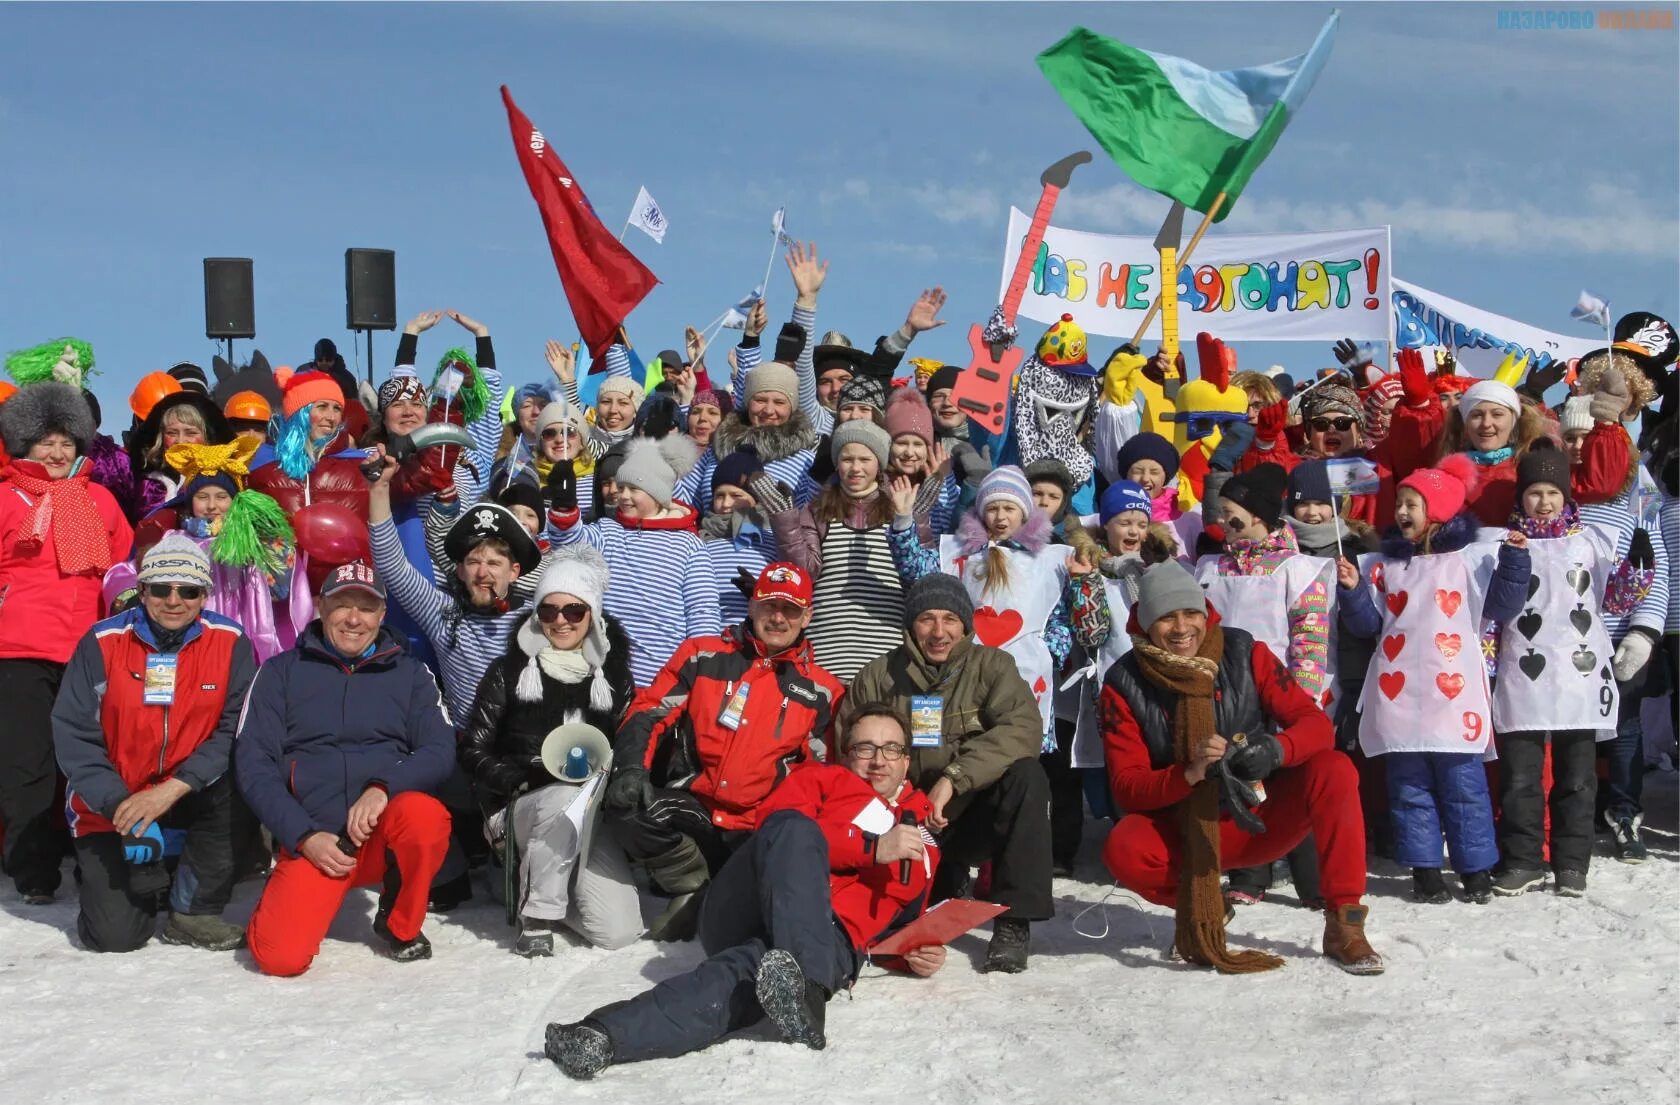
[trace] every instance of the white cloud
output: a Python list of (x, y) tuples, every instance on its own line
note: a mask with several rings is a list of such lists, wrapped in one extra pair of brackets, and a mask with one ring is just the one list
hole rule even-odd
[(1004, 205), (996, 192), (989, 188), (970, 186), (947, 186), (932, 181), (908, 189), (908, 198), (941, 222), (951, 224), (970, 223), (995, 224), (1003, 217)]

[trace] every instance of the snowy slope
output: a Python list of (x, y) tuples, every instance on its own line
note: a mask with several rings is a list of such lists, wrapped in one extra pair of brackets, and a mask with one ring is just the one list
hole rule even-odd
[[(922, 981), (867, 968), (852, 997), (831, 1002), (827, 1052), (786, 1047), (754, 1032), (682, 1060), (611, 1068), (592, 1083), (570, 1083), (540, 1055), (544, 1026), (631, 994), (696, 962), (697, 947), (640, 944), (612, 954), (570, 945), (549, 961), (524, 962), (506, 951), (511, 934), (487, 897), (427, 925), (436, 958), (401, 966), (377, 956), (370, 939), (371, 891), (354, 895), (311, 972), (296, 980), (262, 978), (247, 958), (156, 945), (129, 956), (92, 956), (75, 944), (73, 901), (31, 910), (6, 886), (0, 893), (0, 1080), (7, 1102), (187, 1103), (766, 1102), (1359, 1102), (1500, 1103), (1519, 1101), (1667, 1103), (1680, 1100), (1676, 985), (1680, 977), (1680, 881), (1676, 881), (1675, 774), (1647, 777), (1652, 860), (1636, 868), (1615, 863), (1600, 849), (1584, 902), (1538, 893), (1486, 905), (1417, 906), (1404, 899), (1410, 880), (1391, 867), (1372, 877), (1370, 934), (1390, 970), (1376, 979), (1350, 978), (1319, 957), (1321, 918), (1295, 907), (1287, 895), (1239, 911), (1231, 943), (1278, 951), (1289, 964), (1270, 974), (1231, 979), (1165, 961), (1171, 912), (1116, 895), (1077, 922), (1074, 917), (1106, 889), (1070, 879), (1057, 882), (1058, 918), (1035, 929), (1032, 969), (1015, 978), (977, 974), (985, 934), (964, 937), (942, 975)], [(245, 883), (230, 916), (245, 919), (259, 886)], [(1080, 873), (1097, 876), (1095, 825)]]

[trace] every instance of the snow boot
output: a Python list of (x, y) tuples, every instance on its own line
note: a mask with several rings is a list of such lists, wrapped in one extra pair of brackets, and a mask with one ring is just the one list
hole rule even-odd
[(1373, 975), (1382, 973), (1386, 967), (1381, 957), (1371, 948), (1364, 934), (1364, 923), (1368, 914), (1368, 906), (1350, 904), (1326, 911), (1326, 922), (1323, 941), (1323, 954), (1332, 959), (1346, 972), (1357, 975)]
[(785, 1042), (805, 1044), (813, 1050), (822, 1050), (827, 1046), (824, 1032), (827, 991), (817, 983), (806, 978), (792, 954), (782, 949), (771, 949), (765, 953), (757, 969), (755, 990), (761, 1007), (780, 1032)]
[(1024, 920), (1001, 918), (994, 923), (994, 929), (982, 970), (986, 973), (996, 972), (1013, 974), (1025, 971), (1028, 965), (1030, 934), (1030, 923)]
[(1586, 891), (1586, 872), (1570, 869), (1559, 869), (1553, 873), (1554, 891), (1559, 897), (1584, 898)]
[(464, 872), (458, 876), (443, 883), (432, 886), (429, 892), (428, 911), (442, 913), (456, 908), (472, 898), (472, 890), (469, 872)]
[(1491, 901), (1493, 890), (1493, 881), (1490, 869), (1476, 872), (1461, 874), (1461, 883), (1467, 901), (1473, 904), (1486, 904)]
[(1413, 867), (1413, 884), (1412, 899), (1417, 902), (1427, 904), (1443, 904), (1451, 900), (1451, 895), (1446, 886), (1441, 870), (1437, 868)]
[(56, 899), (56, 892), (51, 890), (24, 890), (21, 895), (24, 903), (33, 906), (53, 905)]
[(553, 939), (551, 922), (533, 919), (522, 919), (519, 932), (512, 949), (515, 954), (525, 958), (551, 957), (553, 953)]
[(577, 1080), (589, 1080), (612, 1063), (613, 1049), (611, 1039), (598, 1025), (585, 1021), (572, 1024), (549, 1023), (545, 1031), (544, 1053), (566, 1075)]
[(1547, 873), (1541, 869), (1509, 868), (1500, 874), (1493, 884), (1493, 892), (1500, 896), (1517, 896), (1544, 885)]
[(682, 837), (680, 843), (669, 851), (647, 861), (646, 867), (655, 886), (672, 897), (669, 904), (648, 929), (647, 938), (656, 941), (685, 941), (693, 938), (697, 929), (701, 892), (709, 880), (709, 868), (698, 846), (691, 838)]
[(429, 940), (419, 931), (410, 940), (400, 940), (388, 928), (389, 909), (386, 897), (382, 895), (380, 904), (373, 921), (373, 930), (386, 944), (386, 955), (396, 962), (410, 962), (431, 958), (432, 950)]
[(246, 945), (244, 928), (226, 922), (218, 915), (194, 915), (171, 912), (168, 922), (160, 936), (162, 943), (194, 947), (215, 951), (231, 951)]
[(1614, 838), (1615, 858), (1622, 863), (1635, 864), (1644, 862), (1648, 856), (1647, 848), (1640, 839), (1640, 829), (1643, 818), (1641, 813), (1617, 818), (1607, 810), (1604, 817), (1611, 829)]

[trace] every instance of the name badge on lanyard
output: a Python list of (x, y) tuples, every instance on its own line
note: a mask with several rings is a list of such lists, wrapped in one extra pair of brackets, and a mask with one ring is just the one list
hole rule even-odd
[(738, 730), (742, 722), (749, 691), (748, 684), (744, 680), (740, 685), (734, 688), (719, 717), (719, 723), (732, 731)]
[(171, 654), (153, 654), (147, 658), (143, 680), (143, 703), (147, 705), (170, 706), (174, 701), (178, 656)]
[(911, 700), (911, 747), (922, 748), (937, 748), (942, 746), (943, 695), (912, 695)]

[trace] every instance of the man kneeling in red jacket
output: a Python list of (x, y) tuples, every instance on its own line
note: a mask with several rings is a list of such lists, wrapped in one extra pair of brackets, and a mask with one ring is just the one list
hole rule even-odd
[[(769, 1017), (786, 1041), (824, 1048), (824, 1007), (831, 994), (855, 979), (862, 953), (892, 928), (919, 915), (937, 863), (937, 849), (916, 824), (898, 824), (904, 813), (924, 822), (932, 808), (908, 782), (908, 724), (889, 706), (870, 706), (855, 715), (843, 753), (847, 766), (809, 763), (794, 770), (763, 804), (757, 830), (715, 876), (700, 906), (699, 937), (710, 959), (632, 999), (599, 1008), (579, 1023), (548, 1025), (544, 1052), (569, 1076), (587, 1080), (611, 1063), (678, 1056), (706, 1046), (734, 1031)], [(915, 974), (929, 976), (944, 964), (943, 946), (916, 948), (903, 962)]]
[(1125, 812), (1105, 841), (1104, 860), (1118, 883), (1157, 904), (1177, 906), (1175, 950), (1183, 959), (1233, 974), (1282, 966), (1275, 955), (1227, 950), (1223, 923), (1229, 918), (1219, 888), (1220, 870), (1268, 864), (1292, 851), (1311, 832), (1315, 839), (1327, 907), (1323, 952), (1351, 974), (1381, 974), (1383, 962), (1364, 937), (1365, 846), (1356, 772), (1349, 758), (1334, 749), (1332, 723), (1264, 644), (1240, 629), (1222, 625), (1193, 576), (1175, 561), (1153, 565), (1141, 576), (1129, 626), (1135, 647), (1109, 669), (1101, 700), (1106, 769), (1114, 799)]

